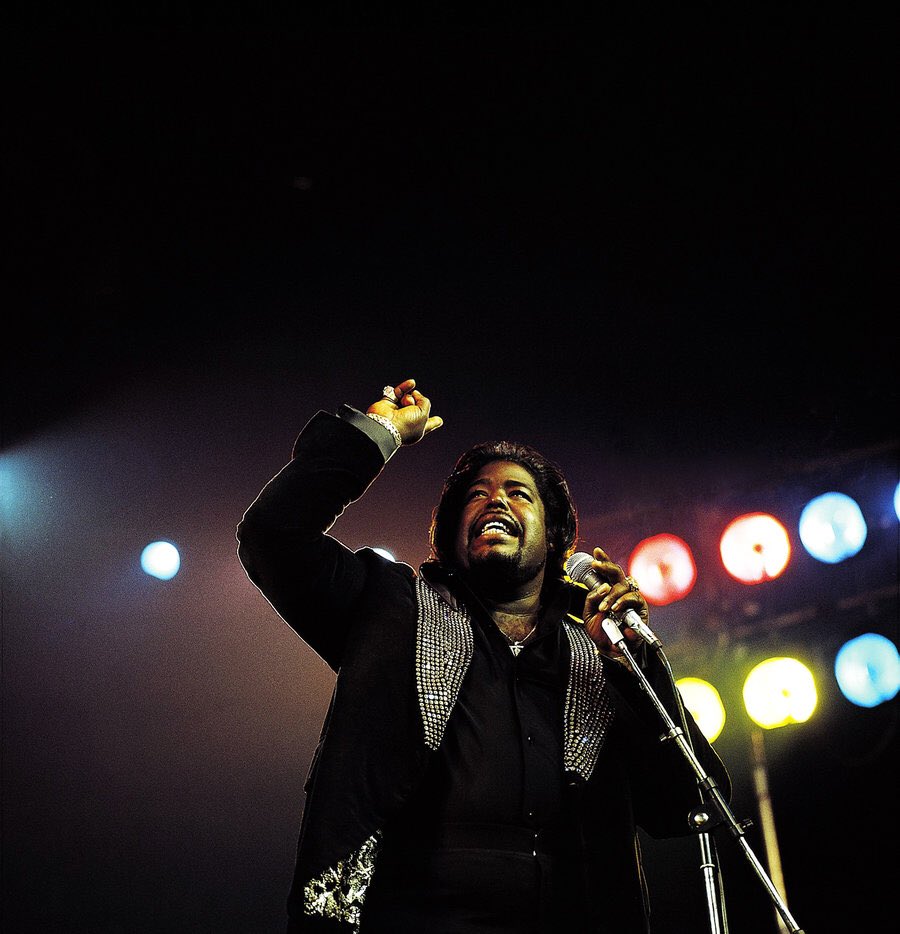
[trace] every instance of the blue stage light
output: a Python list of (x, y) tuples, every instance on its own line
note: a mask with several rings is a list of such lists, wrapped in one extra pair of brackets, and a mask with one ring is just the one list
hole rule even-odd
[(808, 553), (820, 561), (832, 564), (840, 562), (858, 553), (862, 548), (867, 536), (867, 525), (859, 506), (851, 497), (839, 492), (830, 492), (821, 495), (808, 502), (801, 514), (799, 522), (799, 536)]
[(172, 543), (165, 541), (157, 541), (146, 546), (141, 555), (141, 567), (148, 575), (156, 577), (162, 580), (169, 580), (177, 574), (180, 568), (180, 556), (178, 550)]
[(897, 648), (890, 639), (876, 633), (866, 633), (847, 642), (838, 652), (835, 661), (835, 676), (840, 689), (846, 698), (856, 705), (869, 708), (890, 700), (895, 696), (900, 688), (900, 658)]

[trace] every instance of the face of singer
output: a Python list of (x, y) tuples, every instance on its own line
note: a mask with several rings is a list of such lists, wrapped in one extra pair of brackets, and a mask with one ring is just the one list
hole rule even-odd
[(542, 574), (547, 558), (547, 544), (545, 510), (534, 479), (529, 471), (517, 463), (506, 461), (491, 461), (483, 467), (470, 485), (464, 498), (456, 539), (456, 559), (460, 567), (472, 572), (477, 576), (488, 575), (499, 583), (522, 584)]

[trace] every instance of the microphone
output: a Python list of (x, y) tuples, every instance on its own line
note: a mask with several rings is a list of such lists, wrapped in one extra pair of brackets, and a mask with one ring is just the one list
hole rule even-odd
[[(593, 557), (585, 552), (576, 552), (565, 561), (564, 570), (571, 580), (586, 585), (590, 591), (605, 582), (592, 566)], [(662, 642), (642, 619), (636, 611), (629, 608), (620, 619), (622, 624), (631, 628), (646, 642), (655, 649), (661, 648)], [(616, 621), (617, 614), (613, 614), (613, 620)]]

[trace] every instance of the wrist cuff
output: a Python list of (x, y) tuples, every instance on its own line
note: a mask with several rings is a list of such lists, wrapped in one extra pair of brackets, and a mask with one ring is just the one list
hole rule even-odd
[(348, 405), (344, 404), (339, 407), (337, 414), (339, 418), (350, 423), (365, 434), (378, 446), (385, 463), (394, 455), (401, 445), (400, 435), (389, 420), (379, 416), (377, 419)]

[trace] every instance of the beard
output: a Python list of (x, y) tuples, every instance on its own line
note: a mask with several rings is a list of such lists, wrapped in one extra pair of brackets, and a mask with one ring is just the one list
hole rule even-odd
[(487, 593), (499, 593), (520, 587), (537, 577), (546, 564), (546, 555), (537, 563), (527, 563), (521, 546), (511, 553), (492, 550), (480, 557), (470, 559), (466, 576), (475, 590)]

